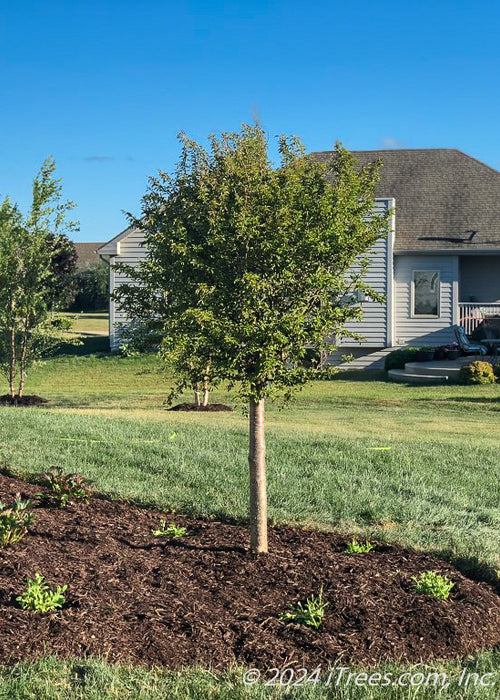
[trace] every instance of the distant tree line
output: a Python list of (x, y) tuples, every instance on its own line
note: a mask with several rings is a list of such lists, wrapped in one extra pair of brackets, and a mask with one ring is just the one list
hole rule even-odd
[(79, 312), (103, 310), (107, 308), (109, 283), (108, 278), (108, 265), (102, 261), (96, 262), (83, 269), (77, 268), (78, 258), (76, 248), (73, 242), (65, 235), (59, 235), (53, 240), (52, 269), (52, 288), (50, 306), (55, 309)]
[(75, 271), (72, 278), (73, 290), (73, 297), (72, 301), (67, 308), (72, 311), (97, 311), (107, 309), (108, 304), (109, 282), (109, 271), (108, 266), (103, 260), (90, 265), (87, 268)]

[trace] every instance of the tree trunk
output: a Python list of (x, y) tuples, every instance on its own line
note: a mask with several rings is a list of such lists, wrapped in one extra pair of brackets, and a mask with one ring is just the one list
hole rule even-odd
[(250, 482), (250, 541), (251, 551), (256, 554), (267, 553), (268, 549), (267, 530), (267, 486), (265, 452), (264, 411), (265, 403), (264, 398), (257, 401), (251, 398), (249, 419), (250, 435), (249, 458)]
[(26, 377), (24, 369), (21, 369), (20, 379), (19, 386), (18, 394), (19, 398), (22, 398), (24, 393), (25, 381), (25, 377)]
[(21, 399), (23, 397), (25, 384), (26, 378), (26, 363), (28, 352), (28, 331), (25, 327), (21, 354), (19, 360), (19, 379), (20, 377), (18, 395)]
[(210, 366), (207, 366), (205, 375), (203, 378), (203, 407), (207, 406), (209, 402), (209, 374)]
[(209, 401), (209, 392), (208, 388), (204, 388), (203, 393), (203, 407), (209, 406), (208, 405)]
[(10, 357), (9, 378), (10, 394), (13, 399), (15, 395), (15, 387), (16, 365), (16, 349), (15, 334), (15, 330), (11, 330), (11, 340)]
[(199, 386), (197, 382), (194, 386), (194, 390), (195, 402), (196, 407), (200, 407), (201, 405), (200, 395)]

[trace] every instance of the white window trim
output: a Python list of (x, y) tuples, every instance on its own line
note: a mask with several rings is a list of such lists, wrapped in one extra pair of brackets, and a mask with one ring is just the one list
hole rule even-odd
[[(412, 274), (411, 283), (410, 318), (421, 319), (429, 318), (436, 319), (441, 317), (441, 274), (440, 270), (420, 269), (413, 269)], [(437, 298), (438, 305), (437, 314), (415, 314), (415, 273), (422, 272), (437, 274), (438, 293)]]

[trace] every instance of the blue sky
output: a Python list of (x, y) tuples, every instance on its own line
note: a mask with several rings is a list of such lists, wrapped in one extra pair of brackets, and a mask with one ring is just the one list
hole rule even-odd
[(66, 195), (78, 204), (76, 215), (82, 225), (76, 240), (107, 240), (127, 225), (122, 209), (138, 213), (149, 175), (159, 168), (170, 171), (178, 155), (177, 133), (182, 130), (201, 141), (212, 131), (233, 130), (257, 115), (271, 138), (280, 133), (301, 135), (308, 150), (327, 150), (339, 138), (349, 149), (456, 147), (500, 169), (500, 61), (498, 35), (500, 3), (493, 1), (375, 2), (336, 0), (309, 2), (251, 0), (226, 2), (72, 0), (4, 2), (0, 12), (0, 192), (27, 206), (31, 179), (46, 155), (54, 155)]

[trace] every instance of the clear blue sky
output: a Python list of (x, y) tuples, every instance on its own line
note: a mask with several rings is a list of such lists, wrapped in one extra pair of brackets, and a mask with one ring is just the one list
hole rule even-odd
[(309, 150), (328, 150), (338, 138), (350, 149), (456, 147), (500, 169), (500, 51), (499, 44), (500, 4), (496, 1), (441, 0), (413, 2), (322, 1), (181, 1), (68, 0), (62, 1), (2, 0), (0, 16), (0, 191), (26, 206), (33, 175), (48, 153), (55, 157), (67, 196), (76, 201), (81, 228), (76, 240), (105, 240), (117, 234), (127, 224), (122, 209), (138, 213), (148, 177), (159, 168), (170, 170), (178, 155), (177, 133), (182, 130), (201, 141), (209, 132), (236, 129), (257, 114), (271, 137), (282, 132), (300, 135)]

